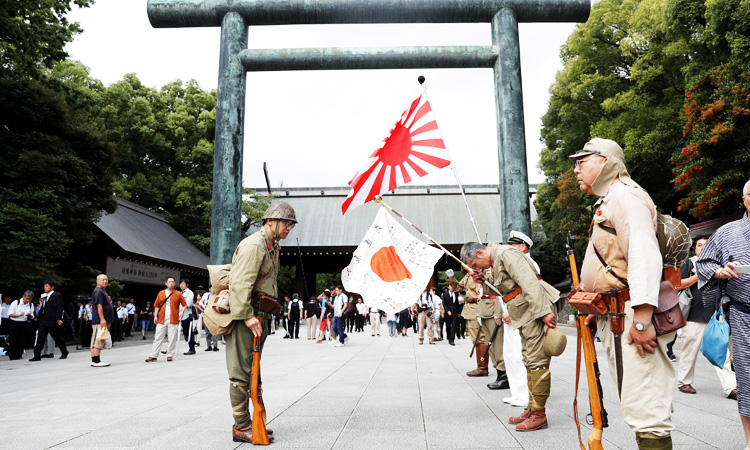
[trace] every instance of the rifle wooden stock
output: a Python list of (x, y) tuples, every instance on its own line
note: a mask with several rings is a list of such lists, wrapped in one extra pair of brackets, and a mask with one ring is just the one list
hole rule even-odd
[[(588, 446), (589, 450), (599, 450), (603, 448), (601, 443), (603, 431), (603, 428), (608, 426), (607, 413), (603, 406), (601, 381), (600, 376), (594, 343), (594, 335), (590, 327), (585, 324), (586, 316), (582, 315), (577, 318), (577, 323), (579, 343), (582, 344), (586, 370), (587, 380), (592, 421), (592, 430), (588, 439)], [(579, 366), (577, 367), (576, 388), (577, 392), (578, 374)], [(578, 363), (580, 363), (580, 355), (581, 345), (577, 348), (579, 349)], [(575, 416), (578, 425), (577, 407), (576, 407)], [(585, 449), (582, 443), (580, 448)], [(579, 428), (579, 441), (580, 439), (580, 426)]]
[(253, 405), (252, 436), (251, 440), (253, 445), (268, 445), (270, 442), (266, 428), (266, 413), (262, 398), (259, 393), (260, 359), (260, 348), (261, 336), (254, 336), (252, 355), (252, 362), (251, 399)]
[[(577, 397), (580, 374), (581, 353), (582, 346), (586, 371), (592, 420), (592, 429), (587, 442), (590, 450), (603, 450), (602, 441), (603, 428), (608, 426), (607, 414), (603, 402), (603, 393), (600, 379), (600, 375), (594, 343), (594, 334), (591, 328), (584, 323), (588, 315), (582, 314), (577, 317), (576, 323), (577, 327), (577, 346), (575, 392), (573, 408), (574, 412), (574, 419), (577, 427), (580, 446), (581, 450), (586, 450), (581, 437), (581, 431), (578, 416), (578, 407)], [(573, 289), (578, 288), (579, 280), (573, 245), (575, 238), (569, 230), (567, 240), (567, 253), (570, 265), (573, 284)]]

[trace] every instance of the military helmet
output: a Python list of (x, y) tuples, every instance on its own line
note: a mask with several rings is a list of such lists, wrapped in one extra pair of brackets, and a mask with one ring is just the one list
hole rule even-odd
[(564, 333), (557, 328), (547, 328), (543, 341), (543, 353), (547, 356), (560, 356), (565, 350), (567, 342), (567, 338)]
[(284, 201), (274, 201), (269, 207), (262, 218), (263, 222), (267, 219), (272, 219), (289, 220), (295, 223), (297, 223), (295, 212), (291, 205)]

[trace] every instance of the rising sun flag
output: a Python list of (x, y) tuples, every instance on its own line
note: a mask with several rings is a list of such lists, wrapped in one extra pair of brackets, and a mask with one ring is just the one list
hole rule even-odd
[(396, 221), (384, 208), (380, 208), (375, 220), (354, 253), (351, 262), (342, 272), (342, 283), (346, 290), (360, 294), (368, 306), (393, 314), (411, 305), (428, 284), (433, 272), (434, 266), (443, 254), (443, 252), (418, 240), (400, 225)]
[(348, 184), (353, 188), (342, 206), (342, 214), (375, 198), (374, 197), (408, 183), (429, 173), (450, 165), (450, 159), (429, 102), (424, 94), (411, 103), (410, 107), (405, 111), (379, 149), (372, 154), (366, 169), (356, 174)]

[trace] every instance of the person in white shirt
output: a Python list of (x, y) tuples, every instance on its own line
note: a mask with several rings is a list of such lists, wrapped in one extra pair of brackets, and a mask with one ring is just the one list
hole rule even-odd
[(22, 298), (15, 301), (8, 305), (8, 317), (10, 336), (10, 340), (8, 352), (9, 360), (16, 360), (21, 359), (28, 336), (30, 328), (30, 323), (34, 316), (34, 306), (32, 301), (35, 294), (31, 291), (27, 290), (24, 293)]
[(189, 288), (189, 279), (182, 279), (180, 283), (180, 288), (186, 303), (185, 310), (181, 319), (182, 332), (185, 339), (189, 344), (189, 350), (182, 354), (187, 355), (195, 355), (195, 342), (192, 325), (193, 319), (193, 310), (195, 295)]
[(8, 313), (11, 302), (11, 297), (9, 296), (2, 297), (0, 294), (0, 298), (2, 298), (2, 303), (0, 303), (0, 335), (4, 335), (9, 334), (10, 321)]
[(435, 287), (429, 289), (433, 299), (433, 328), (437, 335), (436, 341), (442, 341), (443, 339), (444, 317), (445, 313), (444, 310), (441, 296), (437, 295)]
[(127, 314), (126, 318), (127, 320), (125, 327), (125, 336), (130, 338), (131, 332), (134, 326), (136, 311), (136, 307), (134, 303), (134, 299), (130, 298), (129, 302), (125, 303), (125, 307)]
[(380, 336), (379, 332), (381, 323), (381, 317), (379, 308), (368, 307), (369, 318), (371, 327), (371, 335), (374, 336), (377, 334), (377, 336)]
[[(218, 337), (211, 334), (209, 328), (203, 324), (206, 333), (206, 337), (207, 347), (205, 351), (219, 351), (218, 345)], [(213, 286), (209, 286), (209, 292), (206, 292), (202, 297), (199, 303), (200, 306), (199, 310), (205, 310), (208, 304), (209, 299), (211, 295), (215, 294)]]
[(339, 342), (334, 346), (339, 347), (344, 346), (348, 340), (348, 336), (345, 331), (345, 320), (343, 316), (343, 311), (348, 301), (347, 295), (343, 293), (343, 287), (338, 285), (333, 292), (335, 296), (333, 301), (334, 309), (333, 329), (338, 333)]

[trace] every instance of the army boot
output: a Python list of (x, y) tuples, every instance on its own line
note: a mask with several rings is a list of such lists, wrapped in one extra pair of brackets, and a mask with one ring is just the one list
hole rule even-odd
[(474, 377), (484, 376), (488, 376), (488, 365), (489, 361), (486, 359), (482, 362), (481, 358), (487, 346), (483, 344), (477, 344), (476, 349), (477, 368), (472, 371), (467, 372), (467, 376)]
[(546, 416), (545, 409), (538, 410), (532, 410), (528, 418), (521, 423), (516, 425), (516, 431), (522, 432), (529, 431), (534, 431), (546, 428), (548, 427), (548, 424)]
[(487, 387), (492, 390), (507, 389), (509, 388), (509, 383), (506, 372), (501, 370), (497, 369), (497, 378), (495, 381), (488, 384)]
[(637, 443), (639, 450), (672, 450), (672, 441), (671, 436), (661, 437), (657, 437), (649, 433), (637, 433), (636, 438)]
[(527, 371), (527, 376), (529, 380), (529, 389), (531, 408), (531, 412), (528, 418), (523, 422), (516, 425), (516, 431), (534, 431), (545, 428), (548, 426), (545, 410), (546, 402), (550, 394), (551, 384), (551, 376), (548, 368), (544, 367), (536, 370)]
[(531, 410), (527, 407), (522, 413), (520, 416), (516, 416), (512, 417), (509, 418), (508, 423), (511, 424), (517, 425), (523, 422), (530, 416), (531, 412)]

